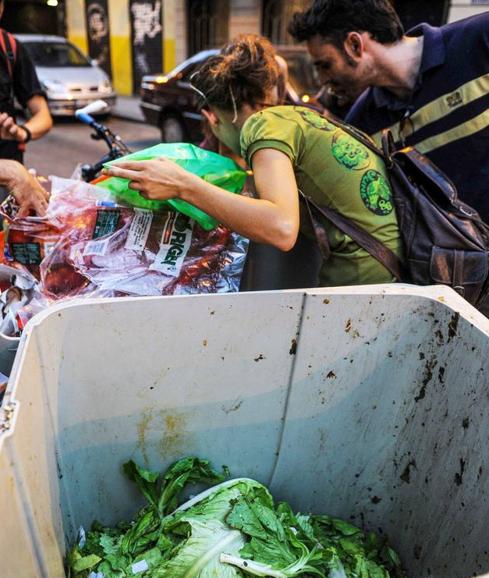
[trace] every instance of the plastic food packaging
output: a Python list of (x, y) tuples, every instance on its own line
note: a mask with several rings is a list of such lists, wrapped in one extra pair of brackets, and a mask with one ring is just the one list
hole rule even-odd
[[(98, 288), (100, 294), (147, 295), (209, 293), (238, 291), (245, 260), (248, 241), (220, 226), (208, 232), (186, 216), (173, 211), (154, 212), (142, 209), (131, 209), (123, 207), (89, 207), (77, 215), (80, 226), (71, 228), (60, 239), (54, 250), (42, 264), (41, 271), (43, 292), (52, 298), (56, 298), (79, 295), (92, 285)], [(99, 226), (100, 221), (104, 223), (104, 229)], [(105, 235), (97, 234), (103, 230)]]
[[(163, 143), (158, 145), (136, 152), (106, 164), (105, 166), (125, 161), (141, 161), (164, 157), (171, 160), (188, 171), (199, 176), (208, 182), (234, 193), (241, 193), (248, 175), (231, 159), (188, 143)], [(210, 230), (219, 225), (217, 221), (199, 209), (180, 199), (173, 199), (166, 201), (154, 201), (145, 199), (136, 191), (129, 188), (129, 180), (117, 177), (101, 178), (96, 182), (97, 186), (108, 190), (114, 194), (117, 201), (139, 208), (155, 210), (174, 209), (197, 221), (203, 229)]]
[[(36, 291), (28, 298), (15, 306), (16, 327), (22, 328), (31, 317), (54, 301), (78, 297), (114, 297), (132, 295), (143, 296), (227, 292), (238, 291), (248, 248), (248, 240), (219, 225), (208, 232), (187, 216), (170, 209), (155, 211), (120, 205), (114, 202), (112, 193), (91, 185), (66, 179), (53, 178), (49, 207), (45, 218), (27, 218), (10, 220), (7, 233), (6, 256), (10, 265), (33, 276)], [(8, 282), (2, 291), (11, 288)]]
[(23, 324), (21, 320), (23, 310), (30, 304), (33, 299), (40, 298), (40, 294), (38, 288), (38, 283), (34, 276), (24, 268), (20, 269), (0, 264), (0, 334), (10, 337), (14, 337), (19, 336), (23, 328)]

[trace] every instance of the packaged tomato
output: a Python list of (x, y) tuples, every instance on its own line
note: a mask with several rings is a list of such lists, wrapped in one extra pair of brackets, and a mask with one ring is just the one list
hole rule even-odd
[(157, 211), (118, 205), (99, 189), (85, 183), (55, 178), (52, 184), (52, 193), (46, 219), (13, 219), (8, 232), (8, 254), (14, 266), (27, 268), (40, 280), (39, 289), (40, 294), (35, 307), (31, 303), (25, 314), (26, 319), (39, 308), (51, 302), (74, 297), (140, 295), (138, 296), (227, 292), (238, 291), (249, 241), (220, 225), (208, 232), (187, 216), (172, 210)]
[(106, 236), (98, 242), (81, 238), (75, 239), (73, 233), (68, 233), (67, 245), (71, 246), (69, 259), (74, 268), (101, 290), (141, 296), (153, 295), (228, 292), (238, 290), (247, 250), (247, 240), (220, 226), (210, 231), (206, 231), (187, 216), (171, 211), (155, 212), (143, 209), (128, 209), (123, 218), (124, 224), (111, 235)]
[(45, 219), (41, 219), (33, 217), (28, 217), (21, 219), (12, 221), (8, 226), (8, 241), (6, 245), (6, 262), (13, 262), (23, 266), (38, 279), (40, 279), (40, 266), (42, 261), (49, 255), (60, 238), (62, 231), (52, 223)]

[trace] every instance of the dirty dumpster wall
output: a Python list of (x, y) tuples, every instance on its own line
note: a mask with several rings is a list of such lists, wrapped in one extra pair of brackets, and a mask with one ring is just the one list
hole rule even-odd
[[(464, 578), (488, 572), (487, 533), (489, 470), (487, 387), (489, 322), (449, 290), (386, 287), (107, 301), (61, 307), (37, 319), (27, 333), (6, 399), (12, 415), (0, 441), (0, 455), (9, 473), (22, 483), (0, 494), (0, 513), (8, 510), (17, 523), (14, 530), (26, 544), (26, 553), (12, 567), (12, 576), (62, 576), (62, 555), (80, 525), (89, 526), (94, 517), (108, 524), (131, 515), (140, 505), (133, 487), (120, 476), (120, 465), (130, 457), (151, 468), (162, 468), (186, 453), (210, 458), (216, 466), (227, 464), (236, 476), (252, 476), (270, 485), (277, 498), (290, 500), (297, 509), (329, 513), (351, 519), (360, 525), (387, 533), (405, 561), (410, 577)], [(0, 561), (7, 556), (0, 528)]]

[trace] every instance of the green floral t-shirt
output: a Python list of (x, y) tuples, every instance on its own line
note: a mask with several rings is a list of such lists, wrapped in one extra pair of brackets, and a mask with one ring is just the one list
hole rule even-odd
[[(251, 116), (241, 130), (241, 153), (251, 167), (253, 154), (260, 149), (270, 148), (279, 150), (289, 157), (293, 165), (298, 187), (319, 204), (329, 206), (352, 220), (400, 256), (401, 244), (391, 190), (383, 161), (360, 142), (319, 114), (304, 107), (278, 106), (266, 109)], [(386, 268), (325, 219), (324, 222), (332, 251), (331, 258), (321, 267), (320, 282), (322, 286), (336, 286), (392, 282), (394, 278)], [(301, 206), (301, 230), (310, 237), (314, 235), (305, 210)]]

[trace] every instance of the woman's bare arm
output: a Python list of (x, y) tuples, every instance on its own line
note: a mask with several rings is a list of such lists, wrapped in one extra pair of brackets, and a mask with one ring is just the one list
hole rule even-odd
[(164, 158), (151, 161), (129, 162), (116, 164), (107, 169), (106, 174), (126, 178), (131, 181), (130, 187), (140, 192), (144, 197), (154, 200), (165, 200), (173, 198), (179, 198), (188, 202), (209, 214), (231, 229), (255, 241), (270, 244), (284, 251), (290, 250), (295, 244), (299, 229), (299, 206), (297, 186), (292, 164), (288, 156), (276, 149), (262, 149), (255, 153), (252, 160), (255, 184), (259, 198), (255, 199), (230, 193), (186, 171), (174, 163)]

